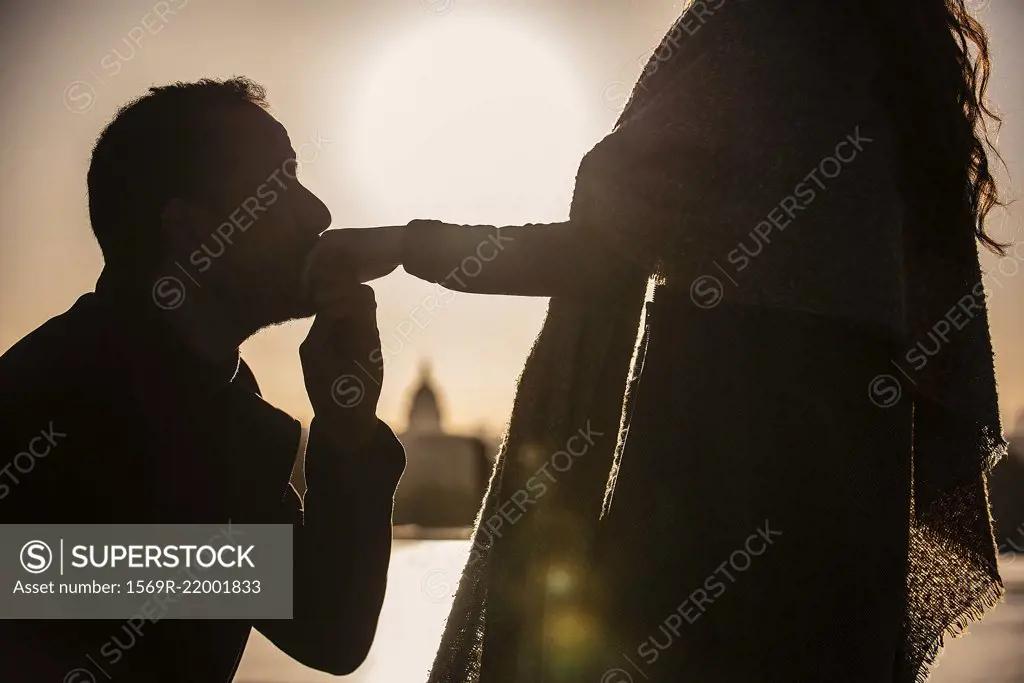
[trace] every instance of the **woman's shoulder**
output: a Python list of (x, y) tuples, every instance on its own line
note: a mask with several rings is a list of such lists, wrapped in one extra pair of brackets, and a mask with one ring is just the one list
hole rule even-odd
[(873, 37), (873, 28), (864, 12), (863, 5), (859, 0), (830, 0), (826, 2), (814, 2), (807, 0), (733, 0), (729, 18), (733, 42), (742, 37), (742, 43), (728, 46), (734, 54), (761, 62), (764, 67), (787, 65), (791, 70), (795, 66), (802, 67), (789, 72), (806, 76), (813, 72), (851, 79), (871, 78), (880, 64)]
[(697, 133), (713, 137), (716, 130), (731, 129), (737, 143), (791, 129), (812, 125), (823, 129), (823, 134), (833, 135), (834, 130), (822, 123), (865, 120), (876, 108), (874, 87), (881, 63), (859, 2), (852, 0), (831, 0), (827, 4), (805, 0), (698, 0), (687, 9), (665, 36), (636, 85), (628, 107), (617, 128), (631, 128), (637, 133), (651, 132), (656, 138), (683, 125)]
[(640, 77), (638, 99), (653, 102), (667, 91), (699, 93), (703, 89), (720, 93), (728, 89), (752, 89), (797, 83), (808, 93), (831, 88), (840, 94), (851, 86), (864, 85), (873, 80), (881, 64), (873, 36), (873, 29), (866, 17), (860, 0), (830, 0), (824, 3), (805, 0), (698, 0), (688, 7), (667, 32)]

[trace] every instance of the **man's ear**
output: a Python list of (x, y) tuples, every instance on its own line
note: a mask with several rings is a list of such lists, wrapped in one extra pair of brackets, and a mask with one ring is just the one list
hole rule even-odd
[(162, 223), (167, 227), (172, 227), (167, 224), (180, 223), (184, 217), (186, 210), (184, 199), (176, 198), (172, 198), (165, 203), (161, 216)]
[(161, 243), (169, 250), (179, 254), (188, 253), (198, 248), (208, 236), (210, 219), (202, 208), (185, 199), (175, 197), (167, 200), (161, 213), (160, 228)]

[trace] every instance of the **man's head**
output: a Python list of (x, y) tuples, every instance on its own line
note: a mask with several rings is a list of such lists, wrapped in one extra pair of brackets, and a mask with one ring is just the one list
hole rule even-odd
[(242, 77), (223, 81), (207, 80), (156, 87), (121, 109), (96, 142), (88, 175), (90, 219), (109, 271), (135, 287), (152, 288), (156, 305), (165, 305), (161, 298), (184, 296), (169, 303), (187, 305), (190, 292), (214, 298), (234, 325), (254, 330), (266, 325), (312, 314), (300, 285), (303, 260), (319, 234), (330, 226), (331, 216), (325, 205), (296, 180), (297, 159), (285, 130), (268, 112), (264, 88)]

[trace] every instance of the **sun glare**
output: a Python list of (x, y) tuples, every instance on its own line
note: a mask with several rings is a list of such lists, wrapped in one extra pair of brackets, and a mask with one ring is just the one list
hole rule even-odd
[(403, 222), (412, 218), (437, 218), (453, 222), (502, 224), (557, 221), (567, 218), (576, 169), (582, 157), (600, 135), (599, 106), (583, 93), (577, 78), (553, 44), (528, 27), (504, 20), (440, 16), (406, 35), (400, 36), (376, 58), (352, 100), (355, 104), (349, 137), (351, 163), (363, 194), (387, 221)]

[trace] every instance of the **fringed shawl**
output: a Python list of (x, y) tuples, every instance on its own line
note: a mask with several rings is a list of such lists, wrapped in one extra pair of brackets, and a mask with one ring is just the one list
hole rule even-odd
[[(637, 275), (618, 282), (616, 298), (585, 301), (555, 297), (521, 377), (511, 419), (479, 517), (471, 550), (431, 675), (430, 683), (527, 683), (580, 680), (602, 636), (585, 582), (567, 599), (552, 576), (586, 577), (591, 542), (600, 519), (605, 492), (629, 424), (629, 386), (642, 371), (644, 334), (641, 324), (647, 277), (667, 276), (669, 286), (688, 287), (685, 275), (705, 242), (713, 255), (734, 236), (710, 235), (700, 231), (713, 220), (678, 202), (682, 187), (700, 180), (681, 176), (678, 161), (655, 153), (693, 134), (692, 103), (681, 107), (681, 99), (707, 88), (713, 54), (729, 31), (736, 50), (744, 22), (779, 21), (796, 3), (726, 2), (711, 16), (683, 15), (651, 59), (614, 131), (591, 151), (580, 167), (570, 220), (583, 239), (600, 239), (637, 264)], [(965, 230), (959, 242), (936, 245), (910, 211), (901, 225), (901, 324), (891, 331), (905, 341), (907, 354), (879, 372), (896, 378), (904, 400), (914, 401), (913, 495), (904, 638), (893, 680), (902, 683), (923, 682), (946, 634), (956, 634), (1001, 596), (986, 488), (986, 474), (1005, 451), (999, 421), (983, 282), (972, 232)], [(575, 639), (550, 624), (554, 614), (566, 614), (586, 635)], [(559, 464), (573, 437), (590, 434), (583, 453)], [(812, 29), (795, 25), (775, 37), (781, 43)], [(697, 175), (715, 158), (713, 145), (707, 158), (693, 157)], [(532, 502), (521, 514), (508, 514), (526, 497)], [(947, 324), (953, 311), (962, 311), (954, 328)], [(722, 206), (705, 206), (704, 214), (719, 212)], [(771, 113), (750, 110), (750, 119)]]

